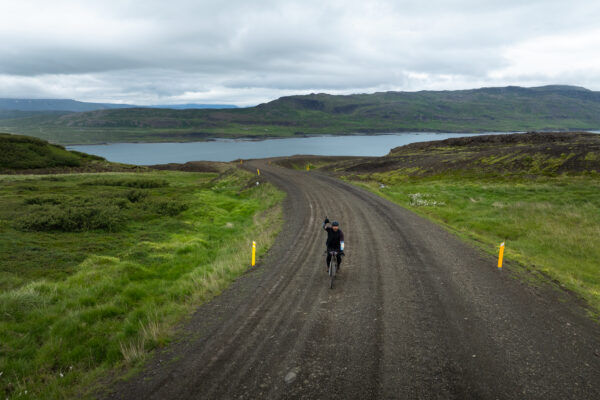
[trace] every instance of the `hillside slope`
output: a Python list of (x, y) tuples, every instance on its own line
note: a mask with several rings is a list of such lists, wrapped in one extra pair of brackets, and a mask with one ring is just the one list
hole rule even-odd
[(497, 177), (526, 176), (533, 177), (542, 176), (551, 177), (563, 174), (599, 176), (600, 170), (600, 134), (573, 132), (532, 132), (524, 134), (487, 135), (449, 139), (438, 141), (414, 143), (392, 149), (386, 157), (351, 160), (325, 167), (345, 173), (360, 174), (385, 173), (398, 178), (425, 177), (450, 174), (462, 177), (475, 176)]
[(134, 108), (105, 110), (46, 117), (42, 119), (22, 118), (1, 121), (0, 127), (12, 132), (30, 134), (60, 143), (88, 143), (130, 141), (182, 141), (199, 140), (211, 137), (252, 137), (390, 132), (419, 131), (470, 132), (550, 130), (592, 130), (600, 128), (600, 93), (578, 87), (557, 85), (533, 88), (510, 87), (452, 91), (392, 92), (340, 96), (323, 94), (283, 97), (277, 100), (251, 108), (211, 110), (181, 110)]
[(116, 171), (130, 170), (137, 167), (107, 162), (104, 158), (75, 151), (69, 151), (61, 146), (51, 144), (41, 139), (25, 136), (0, 133), (0, 174), (31, 173), (85, 172)]

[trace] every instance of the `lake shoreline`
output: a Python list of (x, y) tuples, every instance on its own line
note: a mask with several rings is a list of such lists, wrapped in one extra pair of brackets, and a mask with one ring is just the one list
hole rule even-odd
[(196, 142), (159, 142), (113, 143), (94, 145), (67, 146), (67, 149), (95, 155), (112, 162), (146, 166), (161, 164), (184, 164), (190, 161), (210, 161), (229, 162), (234, 160), (285, 157), (302, 154), (309, 154), (319, 156), (339, 156), (380, 157), (386, 155), (393, 148), (417, 142), (428, 142), (463, 137), (506, 135), (514, 132), (457, 133), (449, 132), (405, 132), (374, 135), (322, 135), (302, 137), (276, 138), (247, 138), (243, 139), (221, 138)]
[(446, 134), (469, 135), (488, 135), (499, 134), (522, 133), (527, 133), (524, 131), (491, 132), (461, 132), (439, 131), (412, 131), (381, 132), (371, 133), (366, 132), (348, 133), (312, 134), (298, 134), (291, 136), (263, 136), (251, 135), (235, 137), (217, 136), (200, 139), (191, 140), (139, 141), (99, 142), (97, 143), (74, 143), (66, 144), (54, 143), (62, 146), (68, 149), (75, 146), (93, 146), (123, 144), (138, 144), (181, 143), (200, 143), (220, 141), (237, 141), (258, 142), (270, 140), (281, 139), (313, 138), (324, 137), (344, 137), (367, 136), (387, 136), (409, 134)]
[[(269, 158), (302, 154), (352, 156), (382, 156), (388, 153), (392, 148), (415, 142), (425, 142), (441, 140), (449, 138), (471, 136), (479, 136), (483, 134), (463, 133), (447, 133), (406, 132), (375, 135), (324, 135), (301, 137), (258, 139), (227, 139), (221, 138), (198, 142), (114, 143), (95, 145), (68, 146), (67, 149), (96, 155), (104, 158), (108, 161), (144, 166), (175, 163), (182, 164), (191, 161), (215, 161), (228, 162), (239, 159)], [(487, 132), (485, 134), (506, 134), (509, 132)]]

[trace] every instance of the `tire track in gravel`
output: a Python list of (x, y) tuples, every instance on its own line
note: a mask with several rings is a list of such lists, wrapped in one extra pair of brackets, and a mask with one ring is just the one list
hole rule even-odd
[[(209, 303), (202, 305), (181, 330), (180, 340), (156, 354), (140, 374), (113, 387), (104, 397), (119, 399), (321, 399), (469, 399), (589, 399), (600, 398), (600, 329), (576, 304), (549, 286), (533, 287), (516, 280), (509, 270), (496, 271), (493, 258), (462, 242), (438, 226), (364, 190), (320, 173), (289, 170), (259, 160), (247, 163), (247, 168), (260, 168), (261, 176), (288, 192), (284, 205), (285, 227), (261, 264), (232, 284), (229, 289)], [(326, 215), (339, 220), (346, 235), (347, 253), (334, 289), (329, 290), (324, 258), (325, 233), (321, 230), (321, 219)]]

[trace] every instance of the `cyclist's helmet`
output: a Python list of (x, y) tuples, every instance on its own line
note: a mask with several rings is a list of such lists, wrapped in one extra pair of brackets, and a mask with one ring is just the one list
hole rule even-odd
[(339, 226), (339, 222), (337, 221), (333, 221), (331, 225), (334, 226)]

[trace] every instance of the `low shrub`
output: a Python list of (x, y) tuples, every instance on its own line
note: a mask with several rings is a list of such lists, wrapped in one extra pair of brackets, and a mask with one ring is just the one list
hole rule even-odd
[(148, 193), (140, 190), (136, 190), (135, 189), (128, 191), (126, 194), (127, 199), (131, 202), (134, 203), (138, 202), (148, 197)]
[(80, 204), (66, 206), (50, 205), (35, 205), (25, 216), (21, 217), (17, 224), (22, 230), (29, 231), (51, 231), (76, 232), (94, 230), (115, 231), (123, 224), (124, 218), (119, 207), (113, 205), (103, 204), (87, 205), (82, 203)]
[(39, 189), (38, 187), (31, 185), (30, 185), (24, 184), (26, 185), (21, 185), (17, 187), (18, 190), (23, 191), (38, 191)]
[(57, 205), (62, 203), (61, 199), (51, 196), (38, 196), (36, 197), (27, 198), (24, 200), (24, 204), (29, 205), (35, 205), (50, 204)]
[(175, 216), (188, 209), (188, 204), (175, 200), (159, 200), (151, 203), (149, 207), (155, 212), (160, 215), (171, 216)]
[(64, 177), (51, 176), (48, 176), (40, 178), (41, 181), (59, 182), (63, 182), (66, 181), (66, 178)]
[(157, 188), (170, 186), (166, 180), (158, 179), (131, 179), (103, 178), (101, 179), (96, 179), (88, 181), (82, 183), (82, 185), (97, 186), (121, 186), (142, 189)]

